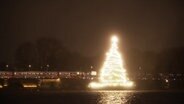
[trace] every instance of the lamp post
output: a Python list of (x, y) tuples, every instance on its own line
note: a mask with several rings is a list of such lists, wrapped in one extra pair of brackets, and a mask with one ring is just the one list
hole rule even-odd
[(32, 66), (30, 65), (28, 65), (29, 69), (29, 72)]
[(7, 63), (6, 68), (7, 71), (9, 67), (9, 66)]
[(47, 72), (49, 69), (50, 65), (48, 64), (46, 66), (47, 68)]

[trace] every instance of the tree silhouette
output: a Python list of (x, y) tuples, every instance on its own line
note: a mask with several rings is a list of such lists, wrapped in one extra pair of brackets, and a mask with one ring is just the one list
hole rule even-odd
[(16, 51), (15, 60), (16, 60), (15, 62), (16, 66), (20, 69), (21, 68), (28, 68), (29, 65), (35, 66), (36, 68), (37, 62), (37, 58), (38, 60), (37, 55), (36, 48), (34, 44), (29, 42), (28, 42), (21, 44)]

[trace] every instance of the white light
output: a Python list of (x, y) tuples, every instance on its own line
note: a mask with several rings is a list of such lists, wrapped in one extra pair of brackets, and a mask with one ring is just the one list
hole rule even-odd
[(0, 84), (0, 88), (3, 88), (2, 84), (1, 86)]
[(91, 75), (94, 76), (98, 75), (97, 74), (97, 72), (95, 71), (91, 71)]
[(81, 73), (77, 72), (77, 76), (78, 75)]
[(124, 87), (128, 88), (134, 86), (134, 83), (127, 78), (127, 75), (126, 70), (123, 66), (123, 61), (121, 57), (121, 55), (118, 50), (117, 41), (118, 43), (118, 38), (115, 36), (114, 36), (111, 38), (112, 42), (111, 47), (108, 53), (107, 54), (106, 58), (104, 62), (104, 64), (100, 72), (99, 82), (91, 82), (89, 85), (89, 87), (94, 89), (106, 87)]
[(29, 68), (31, 68), (31, 65), (28, 65)]
[(114, 35), (111, 39), (113, 43), (114, 43), (118, 42), (118, 38), (115, 36)]
[(170, 81), (167, 79), (165, 79), (165, 82), (168, 83)]
[(10, 65), (6, 65), (7, 69), (9, 66)]

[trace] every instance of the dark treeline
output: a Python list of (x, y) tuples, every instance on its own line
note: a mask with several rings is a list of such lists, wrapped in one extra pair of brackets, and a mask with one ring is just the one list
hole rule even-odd
[(126, 67), (126, 68), (130, 70), (133, 74), (135, 71), (135, 73), (139, 72), (144, 73), (179, 73), (183, 73), (184, 71), (184, 51), (184, 47), (179, 47), (181, 48), (175, 48), (165, 49), (164, 51), (158, 52), (157, 53), (152, 51), (148, 51), (140, 52), (142, 51), (132, 50), (126, 51), (124, 57), (125, 55)]
[[(105, 53), (101, 53), (98, 55), (94, 57), (86, 57), (76, 52), (72, 52), (67, 49), (67, 48), (63, 46), (61, 41), (54, 38), (41, 38), (36, 41), (32, 42), (26, 42), (20, 45), (17, 49), (14, 56), (14, 63), (10, 63), (2, 62), (0, 64), (0, 70), (15, 70), (17, 71), (22, 70), (26, 71), (31, 70), (39, 70), (60, 71), (89, 71), (93, 69), (94, 70), (99, 70), (99, 69), (103, 63), (105, 57)], [(132, 73), (142, 72), (155, 73), (161, 72), (176, 73), (180, 72), (183, 73), (184, 71), (184, 63), (183, 65), (184, 59), (184, 47), (180, 47), (182, 48), (177, 48), (167, 49), (161, 52), (157, 53), (150, 51), (146, 51), (146, 52), (130, 49), (132, 50), (124, 50), (123, 55), (125, 63), (125, 67)], [(8, 67), (5, 65), (9, 65)]]
[[(54, 38), (49, 38), (43, 37), (45, 38), (41, 38), (34, 42), (26, 42), (21, 44), (17, 49), (14, 56), (14, 63), (8, 64), (10, 63), (1, 62), (0, 67), (1, 68), (0, 70), (17, 70), (15, 71), (24, 70), (48, 70), (53, 71), (60, 70), (64, 70), (68, 71), (73, 70), (84, 71), (84, 69), (88, 69), (94, 64), (92, 63), (90, 58), (85, 57), (80, 54), (76, 52), (72, 52), (67, 49), (67, 48), (63, 46), (61, 41)], [(7, 69), (6, 65), (9, 64), (8, 68)]]

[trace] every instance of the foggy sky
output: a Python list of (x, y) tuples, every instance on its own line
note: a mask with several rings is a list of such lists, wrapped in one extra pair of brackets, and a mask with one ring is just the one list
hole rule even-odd
[(41, 37), (52, 37), (60, 39), (66, 47), (73, 51), (78, 52), (87, 56), (93, 56), (98, 54), (101, 52), (106, 50), (109, 45), (109, 39), (112, 34), (118, 34), (121, 43), (123, 48), (135, 48), (144, 51), (149, 50), (157, 52), (167, 48), (178, 47), (184, 46), (183, 17), (183, 0), (114, 0), (69, 0), (42, 0), (5, 0), (0, 2), (0, 49), (1, 47), (0, 56), (0, 61), (7, 60), (11, 60), (14, 52), (17, 47), (22, 43), (26, 41), (34, 41)]

